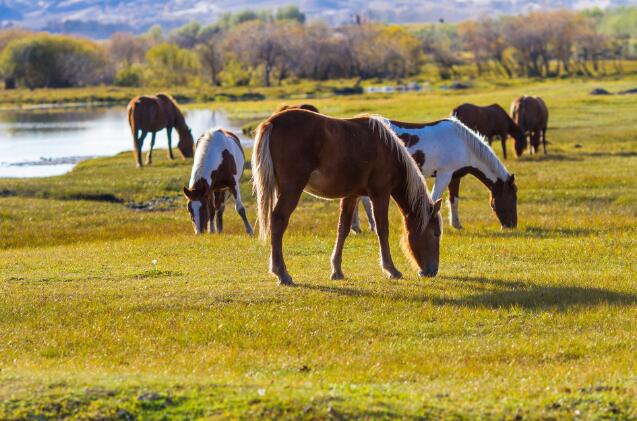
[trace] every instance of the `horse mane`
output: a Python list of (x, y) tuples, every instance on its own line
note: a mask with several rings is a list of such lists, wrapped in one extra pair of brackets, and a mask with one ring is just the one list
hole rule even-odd
[(362, 115), (369, 119), (369, 126), (372, 132), (376, 131), (384, 142), (389, 146), (390, 150), (396, 151), (399, 162), (403, 164), (406, 174), (406, 189), (408, 201), (412, 208), (421, 213), (422, 219), (422, 224), (419, 228), (423, 229), (427, 226), (433, 207), (433, 203), (425, 181), (423, 176), (409, 152), (402, 142), (390, 127), (388, 120), (378, 115)]
[(192, 172), (189, 184), (189, 188), (194, 188), (197, 181), (202, 178), (206, 178), (204, 173), (205, 169), (205, 162), (211, 143), (212, 131), (207, 130), (197, 140), (195, 144)]
[(471, 129), (454, 116), (447, 118), (447, 120), (451, 122), (458, 137), (462, 139), (469, 148), (479, 159), (485, 163), (495, 172), (505, 180), (511, 175), (510, 174), (489, 145), (484, 137), (479, 133)]

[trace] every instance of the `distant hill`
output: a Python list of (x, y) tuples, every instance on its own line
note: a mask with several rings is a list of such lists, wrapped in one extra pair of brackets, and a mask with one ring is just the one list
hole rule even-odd
[(0, 27), (21, 26), (34, 29), (78, 34), (96, 38), (105, 38), (117, 31), (143, 32), (156, 23), (167, 29), (195, 20), (205, 23), (213, 22), (226, 12), (234, 12), (247, 9), (273, 9), (295, 3), (311, 19), (322, 19), (334, 24), (352, 21), (356, 15), (386, 22), (406, 23), (419, 22), (433, 22), (442, 19), (453, 22), (469, 19), (482, 15), (516, 14), (534, 10), (569, 8), (574, 9), (628, 5), (637, 5), (637, 0), (450, 0), (446, 2), (414, 0), (348, 0), (302, 0), (298, 1), (282, 0), (260, 0), (256, 6), (254, 1), (242, 0), (75, 0), (0, 0)]

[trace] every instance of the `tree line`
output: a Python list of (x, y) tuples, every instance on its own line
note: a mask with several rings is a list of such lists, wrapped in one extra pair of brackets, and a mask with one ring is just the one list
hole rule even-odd
[(563, 11), (539, 13), (510, 17), (485, 18), (453, 25), (441, 23), (416, 26), (403, 26), (361, 21), (333, 28), (320, 21), (307, 22), (304, 14), (296, 7), (290, 6), (273, 11), (247, 11), (225, 15), (211, 26), (192, 22), (165, 34), (159, 26), (151, 27), (145, 34), (116, 33), (109, 40), (101, 41), (15, 29), (0, 30), (0, 74), (7, 88), (20, 86), (29, 88), (83, 86), (101, 84), (114, 84), (124, 86), (172, 86), (206, 84), (217, 86), (258, 85), (268, 86), (290, 80), (324, 80), (346, 78), (360, 82), (369, 78), (400, 79), (420, 74), (427, 63), (435, 64), (442, 79), (456, 77), (461, 66), (473, 65), (478, 74), (547, 78), (565, 75), (592, 75), (609, 71), (622, 72), (622, 61), (636, 56), (637, 8), (579, 12)]

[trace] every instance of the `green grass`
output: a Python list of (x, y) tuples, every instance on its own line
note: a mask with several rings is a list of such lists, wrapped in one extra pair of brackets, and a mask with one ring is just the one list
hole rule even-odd
[[(337, 204), (304, 196), (285, 238), (287, 264), (298, 288), (280, 288), (267, 272), (268, 246), (244, 235), (239, 217), (228, 207), (225, 235), (194, 237), (179, 189), (189, 178), (190, 161), (167, 161), (160, 152), (153, 167), (134, 168), (131, 153), (84, 162), (66, 176), (43, 179), (0, 181), (0, 419), (47, 418), (345, 418), (364, 418), (637, 419), (637, 263), (637, 123), (634, 118), (637, 96), (592, 97), (587, 94), (598, 83), (565, 81), (446, 93), (330, 98), (313, 101), (322, 111), (343, 116), (371, 110), (393, 118), (418, 121), (444, 117), (459, 102), (508, 104), (516, 94), (541, 94), (550, 106), (550, 156), (506, 161), (519, 184), (519, 229), (502, 232), (488, 207), (488, 192), (474, 179), (463, 180), (460, 213), (465, 231), (445, 227), (439, 277), (420, 280), (398, 248), (400, 218), (395, 208), (391, 211), (393, 257), (406, 278), (397, 282), (384, 278), (379, 267), (377, 242), (369, 233), (348, 238), (344, 254), (345, 281), (329, 281), (329, 257), (336, 229)], [(266, 115), (280, 101), (211, 103), (241, 117)], [(637, 79), (603, 83), (611, 91), (637, 86)], [(251, 220), (256, 216), (247, 180), (241, 185)]]

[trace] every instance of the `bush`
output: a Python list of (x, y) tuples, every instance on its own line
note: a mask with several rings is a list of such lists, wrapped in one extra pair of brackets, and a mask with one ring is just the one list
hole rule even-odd
[(130, 65), (124, 67), (118, 71), (115, 76), (114, 84), (117, 86), (128, 87), (138, 87), (142, 85), (142, 80), (143, 68), (139, 65)]
[(0, 56), (0, 67), (2, 74), (31, 89), (43, 87), (52, 88), (80, 86), (98, 83), (109, 76), (102, 70), (107, 68), (102, 49), (96, 44), (87, 40), (63, 36), (54, 36), (46, 34), (38, 34), (14, 40), (7, 45)]

